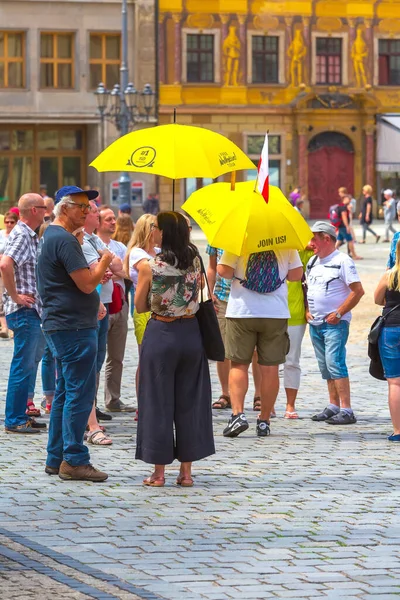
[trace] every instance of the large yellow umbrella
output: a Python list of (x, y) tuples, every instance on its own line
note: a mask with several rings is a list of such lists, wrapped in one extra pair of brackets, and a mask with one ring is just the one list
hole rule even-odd
[(231, 190), (231, 184), (225, 183), (218, 183), (207, 186), (193, 193), (182, 207), (199, 225), (204, 232), (208, 241), (212, 246), (224, 249), (239, 256), (245, 254), (269, 250), (292, 249), (303, 250), (311, 239), (313, 235), (307, 223), (300, 213), (289, 203), (279, 188), (273, 186), (269, 186), (269, 200), (267, 204), (264, 199), (255, 189), (255, 181), (237, 183), (235, 189)]
[(243, 169), (254, 169), (254, 164), (243, 152), (240, 148), (227, 138), (206, 128), (183, 125), (174, 123), (155, 127), (142, 129), (132, 132), (118, 139), (102, 152), (90, 165), (100, 172), (121, 171), (143, 172), (175, 179), (186, 178), (210, 178), (214, 179), (226, 173)]

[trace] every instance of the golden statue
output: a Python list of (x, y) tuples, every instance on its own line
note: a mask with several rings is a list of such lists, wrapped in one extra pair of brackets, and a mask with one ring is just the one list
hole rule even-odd
[(301, 85), (303, 77), (303, 60), (307, 52), (301, 30), (297, 29), (295, 32), (293, 40), (290, 45), (288, 49), (288, 56), (290, 60), (290, 71), (291, 85), (295, 87)]
[(230, 26), (228, 35), (227, 36), (223, 43), (223, 53), (225, 70), (224, 85), (229, 86), (238, 86), (239, 72), (239, 61), (240, 57), (241, 43), (236, 33), (236, 26)]
[(368, 49), (367, 45), (364, 40), (362, 30), (358, 27), (356, 38), (353, 44), (352, 51), (352, 56), (354, 72), (358, 88), (365, 87), (367, 84), (366, 74), (365, 71), (364, 60), (368, 55)]

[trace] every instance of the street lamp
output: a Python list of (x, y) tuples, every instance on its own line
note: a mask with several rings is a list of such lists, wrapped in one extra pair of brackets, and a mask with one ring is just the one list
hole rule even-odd
[[(104, 134), (104, 120), (111, 122), (122, 136), (128, 133), (138, 122), (148, 122), (155, 105), (155, 93), (150, 84), (146, 84), (141, 92), (137, 91), (133, 83), (128, 81), (128, 29), (127, 0), (122, 0), (122, 56), (120, 74), (120, 84), (115, 84), (111, 92), (106, 87), (103, 83), (99, 83), (95, 93), (98, 110), (101, 122), (101, 143), (103, 151), (105, 145)], [(122, 172), (119, 178), (119, 195), (118, 200), (119, 204), (130, 203), (131, 199), (131, 180), (128, 172)], [(101, 189), (104, 190), (104, 178)]]

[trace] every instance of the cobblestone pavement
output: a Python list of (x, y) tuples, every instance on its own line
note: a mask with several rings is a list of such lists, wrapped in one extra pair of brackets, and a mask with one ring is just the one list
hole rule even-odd
[[(109, 480), (103, 484), (63, 482), (44, 473), (46, 433), (31, 439), (8, 436), (0, 430), (0, 595), (3, 600), (23, 599), (149, 598), (204, 600), (284, 598), (379, 599), (400, 597), (400, 510), (398, 486), (400, 471), (397, 447), (385, 440), (391, 429), (387, 405), (387, 386), (368, 376), (366, 354), (366, 331), (377, 311), (370, 296), (385, 266), (388, 244), (356, 246), (365, 259), (358, 265), (367, 294), (356, 311), (347, 351), (357, 424), (343, 429), (312, 422), (309, 417), (326, 404), (326, 389), (320, 378), (308, 336), (304, 342), (303, 362), (304, 374), (298, 402), (301, 419), (294, 421), (283, 420), (284, 400), (281, 391), (270, 439), (255, 438), (256, 415), (251, 412), (252, 387), (247, 400), (250, 429), (234, 441), (221, 437), (228, 413), (215, 410), (216, 455), (195, 465), (195, 488), (182, 490), (175, 486), (176, 464), (168, 468), (166, 488), (154, 489), (141, 486), (143, 476), (149, 473), (148, 465), (134, 461), (135, 425), (131, 415), (115, 416), (108, 429), (114, 441), (112, 448), (90, 448), (93, 464), (109, 472)], [(134, 375), (137, 359), (134, 337), (130, 330), (123, 384), (124, 400), (134, 402)], [(12, 341), (0, 344), (0, 364), (3, 378), (0, 384), (0, 408), (2, 417)], [(218, 382), (212, 365), (214, 396), (219, 396)], [(204, 248), (200, 233), (194, 233), (195, 240)]]

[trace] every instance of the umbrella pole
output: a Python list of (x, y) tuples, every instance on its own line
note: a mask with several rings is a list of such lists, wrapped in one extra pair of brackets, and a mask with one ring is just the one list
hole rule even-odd
[(176, 106), (174, 109), (174, 118), (173, 122), (176, 123), (176, 114), (177, 116)]
[(232, 172), (231, 173), (231, 191), (233, 191), (235, 190), (236, 176), (236, 172), (234, 171)]
[(173, 179), (172, 182), (172, 211), (176, 210), (175, 209), (175, 179)]

